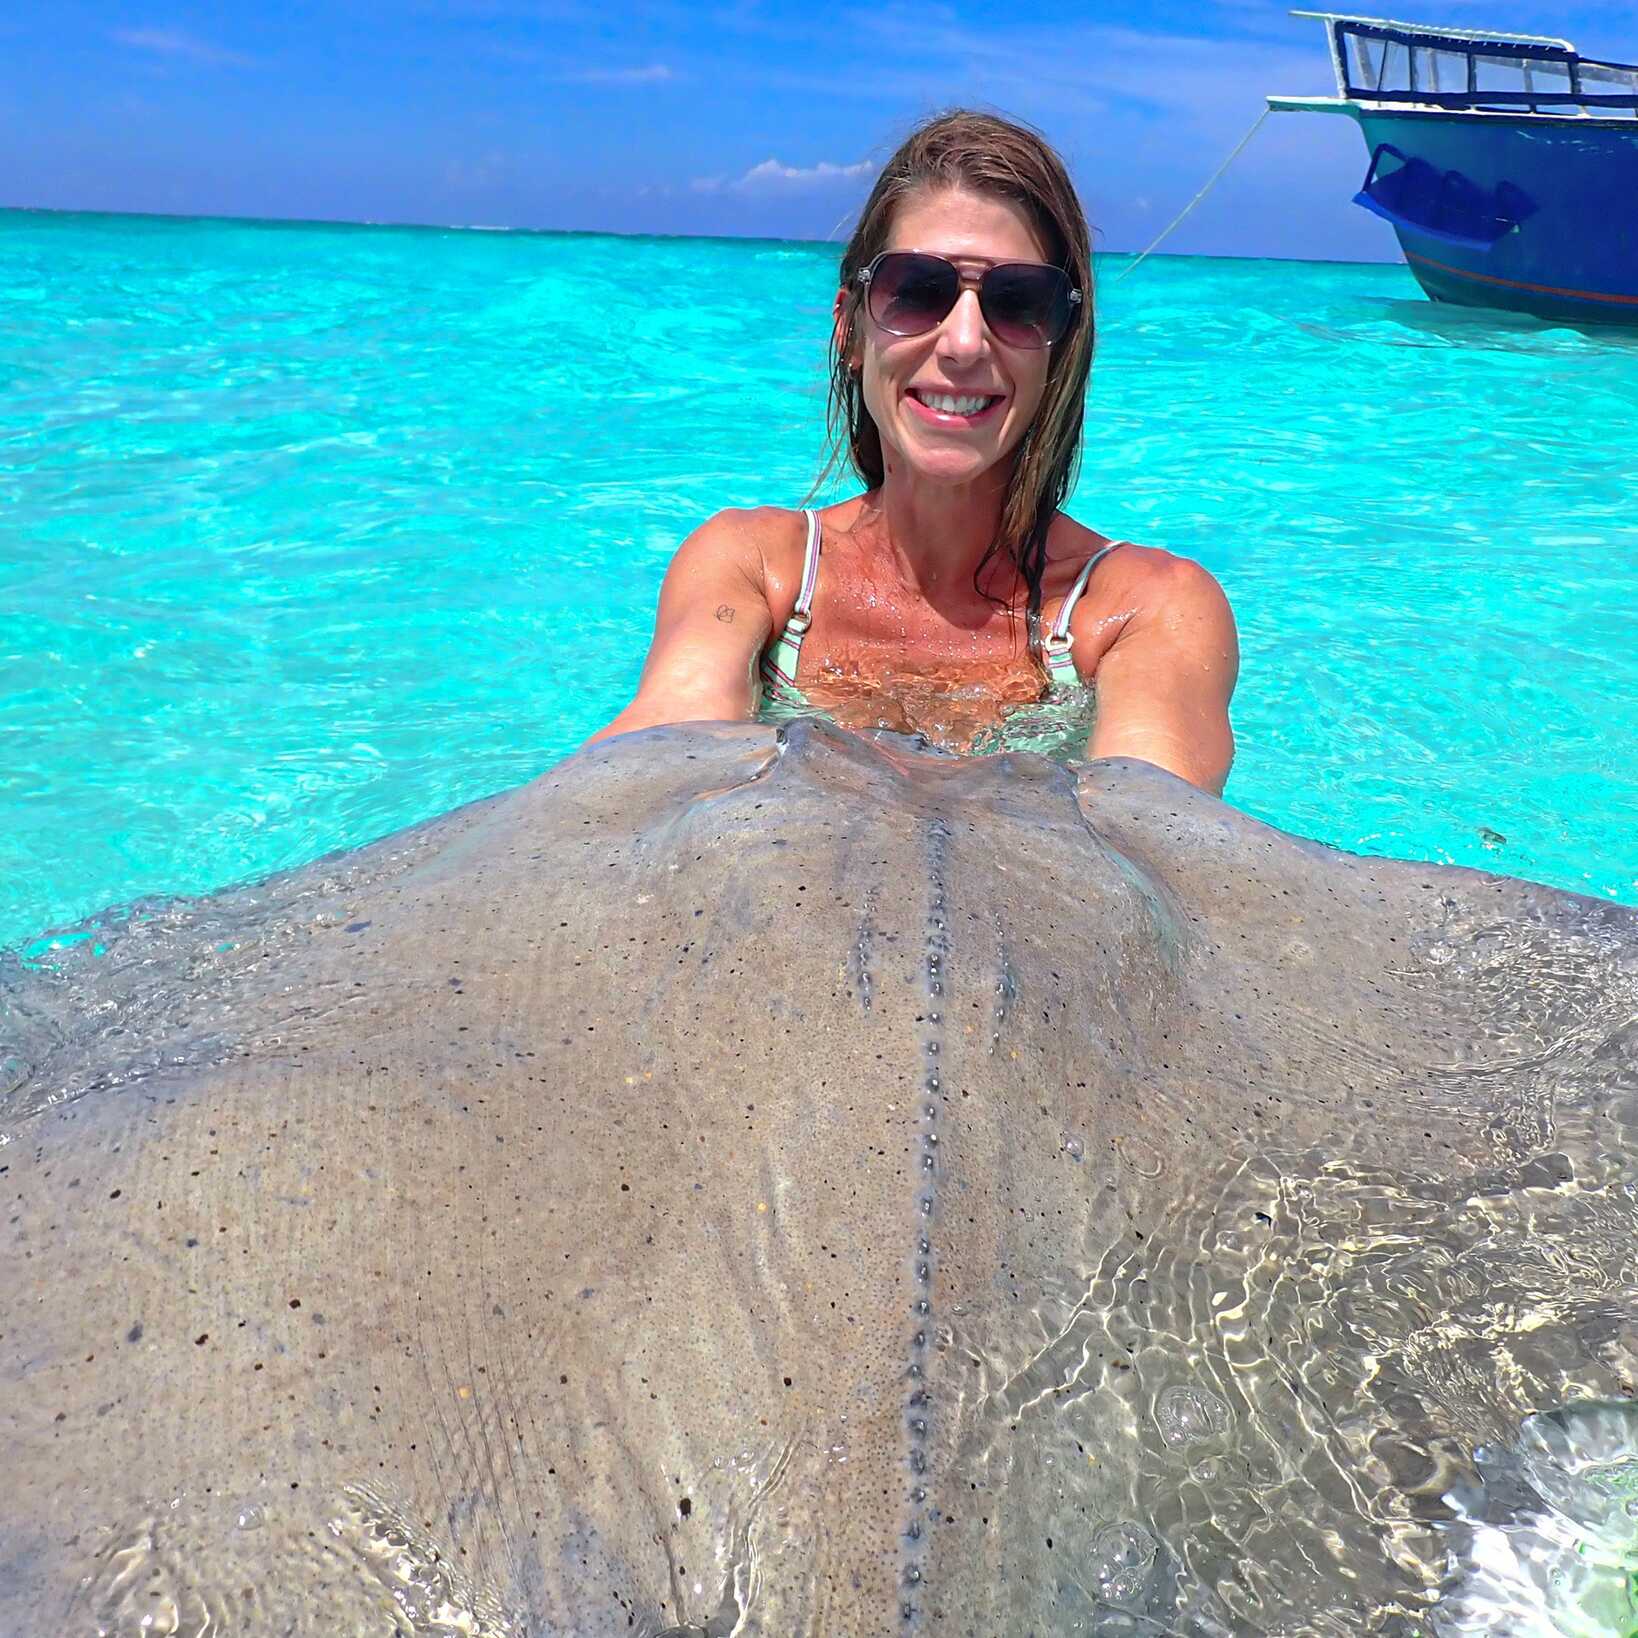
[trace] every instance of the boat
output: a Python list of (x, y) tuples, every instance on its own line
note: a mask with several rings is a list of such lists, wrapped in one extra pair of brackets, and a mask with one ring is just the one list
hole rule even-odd
[(1638, 66), (1585, 58), (1565, 39), (1420, 25), (1326, 12), (1298, 11), (1325, 25), (1336, 85), (1335, 97), (1269, 96), (1273, 111), (1340, 114), (1357, 122), (1370, 156), (1355, 202), (1392, 224), (1408, 266), (1433, 301), (1513, 310), (1551, 319), (1638, 324)]

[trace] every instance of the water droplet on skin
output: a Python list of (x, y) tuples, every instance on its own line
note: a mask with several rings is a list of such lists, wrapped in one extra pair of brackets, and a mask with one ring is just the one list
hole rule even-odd
[(1074, 1160), (1080, 1162), (1084, 1160), (1085, 1145), (1084, 1140), (1078, 1135), (1065, 1131), (1060, 1134), (1060, 1148)]
[(239, 1509), (235, 1520), (237, 1528), (244, 1530), (253, 1530), (262, 1527), (265, 1522), (265, 1514), (263, 1508), (256, 1504), (249, 1504)]

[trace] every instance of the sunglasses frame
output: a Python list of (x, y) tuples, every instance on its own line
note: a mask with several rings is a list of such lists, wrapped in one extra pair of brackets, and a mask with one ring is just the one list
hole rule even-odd
[[(1061, 333), (1055, 339), (1036, 345), (1005, 341), (996, 329), (984, 305), (983, 284), (991, 275), (1000, 269), (1018, 267), (1049, 269), (1068, 279), (1068, 271), (1051, 263), (1019, 261), (990, 262), (979, 276), (968, 275), (953, 259), (934, 252), (910, 250), (883, 250), (856, 274), (856, 281), (864, 291), (864, 308), (871, 321), (888, 334), (904, 339), (933, 333), (959, 302), (961, 291), (969, 287), (975, 290), (986, 326), (1002, 345), (1032, 351), (1049, 349), (1064, 339), (1073, 327), (1076, 315), (1083, 303), (1083, 292), (1072, 284), (1068, 289), (1069, 316)], [(870, 286), (879, 266), (888, 256), (915, 256), (942, 263), (954, 272), (958, 281), (954, 300), (942, 316), (924, 329), (906, 332), (893, 330), (876, 318), (870, 309)], [(984, 260), (980, 258), (961, 258), (970, 263)]]

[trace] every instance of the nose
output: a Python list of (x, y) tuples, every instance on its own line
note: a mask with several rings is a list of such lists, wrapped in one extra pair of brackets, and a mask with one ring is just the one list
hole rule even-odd
[(988, 335), (975, 288), (967, 286), (961, 290), (956, 303), (941, 326), (938, 352), (953, 364), (969, 364), (977, 361), (983, 354), (988, 344)]

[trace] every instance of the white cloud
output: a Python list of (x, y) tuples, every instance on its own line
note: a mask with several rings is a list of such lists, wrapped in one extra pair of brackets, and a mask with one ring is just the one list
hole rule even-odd
[(695, 179), (691, 185), (694, 191), (706, 193), (730, 192), (751, 193), (786, 192), (820, 188), (869, 175), (875, 168), (874, 162), (867, 160), (846, 164), (822, 161), (808, 167), (790, 166), (770, 157), (749, 169), (738, 178), (710, 177)]
[(619, 68), (589, 68), (561, 76), (562, 82), (594, 85), (627, 86), (658, 84), (674, 80), (679, 77), (673, 68), (664, 63), (653, 63), (648, 65)]
[(241, 53), (214, 45), (182, 30), (162, 27), (142, 27), (113, 31), (112, 38), (119, 43), (140, 51), (208, 66), (247, 66), (254, 60)]

